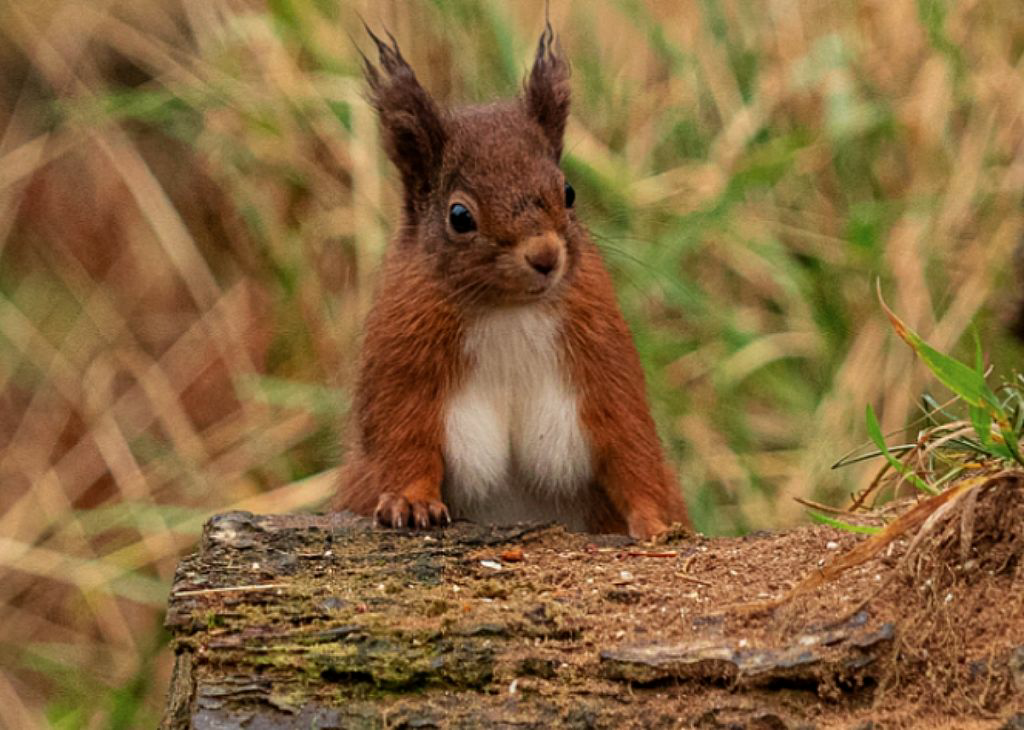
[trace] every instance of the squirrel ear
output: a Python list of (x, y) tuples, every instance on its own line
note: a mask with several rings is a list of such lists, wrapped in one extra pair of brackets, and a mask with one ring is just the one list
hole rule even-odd
[(379, 69), (363, 55), (364, 69), (370, 92), (369, 99), (378, 114), (382, 129), (384, 146), (389, 158), (400, 172), (407, 195), (420, 199), (429, 192), (440, 166), (447, 135), (441, 114), (432, 99), (419, 83), (414, 73), (401, 54), (393, 35), (387, 33), (390, 44), (382, 40), (367, 27), (367, 31), (377, 48), (379, 56)]
[(563, 138), (570, 102), (569, 65), (561, 54), (560, 44), (556, 43), (554, 33), (549, 21), (540, 38), (533, 67), (526, 84), (524, 101), (528, 114), (540, 125), (552, 147), (556, 160), (562, 156)]

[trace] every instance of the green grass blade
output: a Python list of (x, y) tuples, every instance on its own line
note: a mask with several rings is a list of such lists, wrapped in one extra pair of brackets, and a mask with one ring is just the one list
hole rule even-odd
[(976, 325), (972, 323), (971, 331), (975, 347), (975, 370), (984, 378), (984, 358), (979, 333)]
[(973, 405), (969, 407), (969, 416), (975, 432), (979, 440), (980, 445), (987, 450), (991, 448), (992, 444), (991, 435), (991, 419), (989, 413), (983, 408)]
[[(884, 455), (884, 452), (878, 449), (861, 454), (855, 453), (864, 447), (858, 447), (858, 449), (848, 454), (832, 464), (831, 469), (837, 469), (854, 464), (871, 460)], [(899, 454), (911, 451), (916, 448), (916, 444), (903, 444), (888, 447), (889, 452), (895, 454)]]
[(904, 464), (892, 455), (886, 443), (872, 406), (868, 404), (866, 410), (866, 421), (869, 436), (892, 467), (918, 489), (928, 494), (937, 494), (936, 490), (930, 486)]
[(882, 528), (862, 525), (856, 525), (839, 520), (819, 512), (812, 510), (808, 510), (809, 517), (816, 522), (849, 532), (872, 535), (879, 533)]
[(1009, 458), (1019, 464), (1024, 465), (1024, 459), (1021, 454), (1018, 441), (1019, 436), (1010, 426), (1008, 420), (1004, 422), (1000, 422), (1000, 432), (1004, 440), (1004, 445), (1009, 453)]
[(1002, 411), (997, 398), (985, 382), (983, 373), (936, 350), (927, 343), (913, 330), (906, 325), (887, 305), (882, 297), (879, 283), (878, 298), (896, 333), (914, 350), (929, 369), (944, 385), (970, 405), (979, 407), (984, 405)]

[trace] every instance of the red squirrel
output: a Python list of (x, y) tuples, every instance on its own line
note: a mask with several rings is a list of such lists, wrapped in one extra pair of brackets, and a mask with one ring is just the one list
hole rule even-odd
[(452, 518), (500, 524), (528, 521), (557, 521), (575, 531), (627, 533), (637, 539), (648, 539), (689, 518), (673, 473), (666, 463), (647, 402), (643, 369), (599, 251), (574, 212), (575, 193), (559, 166), (570, 100), (569, 67), (548, 24), (540, 38), (534, 63), (520, 98), (448, 110), (440, 108), (421, 86), (391, 35), (386, 43), (367, 29), (379, 53), (378, 65), (363, 57), (370, 101), (378, 114), (386, 153), (400, 174), (404, 193), (401, 225), (387, 252), (366, 329), (354, 407), (354, 437), (341, 476), (336, 508), (374, 516), (382, 526), (422, 528), (447, 525)]

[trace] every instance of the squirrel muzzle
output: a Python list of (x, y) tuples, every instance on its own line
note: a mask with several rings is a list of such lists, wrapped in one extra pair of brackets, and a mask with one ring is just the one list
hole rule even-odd
[(564, 239), (554, 231), (548, 231), (542, 234), (531, 236), (523, 240), (519, 246), (520, 253), (522, 257), (523, 265), (531, 271), (536, 282), (532, 289), (538, 292), (548, 288), (558, 282), (564, 273), (566, 257), (566, 247)]

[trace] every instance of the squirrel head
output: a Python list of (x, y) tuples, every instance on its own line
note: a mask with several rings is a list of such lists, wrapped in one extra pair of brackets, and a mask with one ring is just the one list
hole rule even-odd
[(559, 167), (570, 98), (568, 64), (560, 54), (549, 24), (540, 37), (534, 63), (520, 98), (448, 110), (440, 108), (418, 82), (391, 35), (387, 43), (368, 30), (379, 52), (379, 67), (364, 59), (371, 103), (378, 112), (386, 152), (401, 175), (404, 196), (402, 244), (425, 254), (450, 296), (466, 304), (503, 305), (555, 298), (569, 285), (577, 267), (585, 234), (573, 211), (575, 193)]

